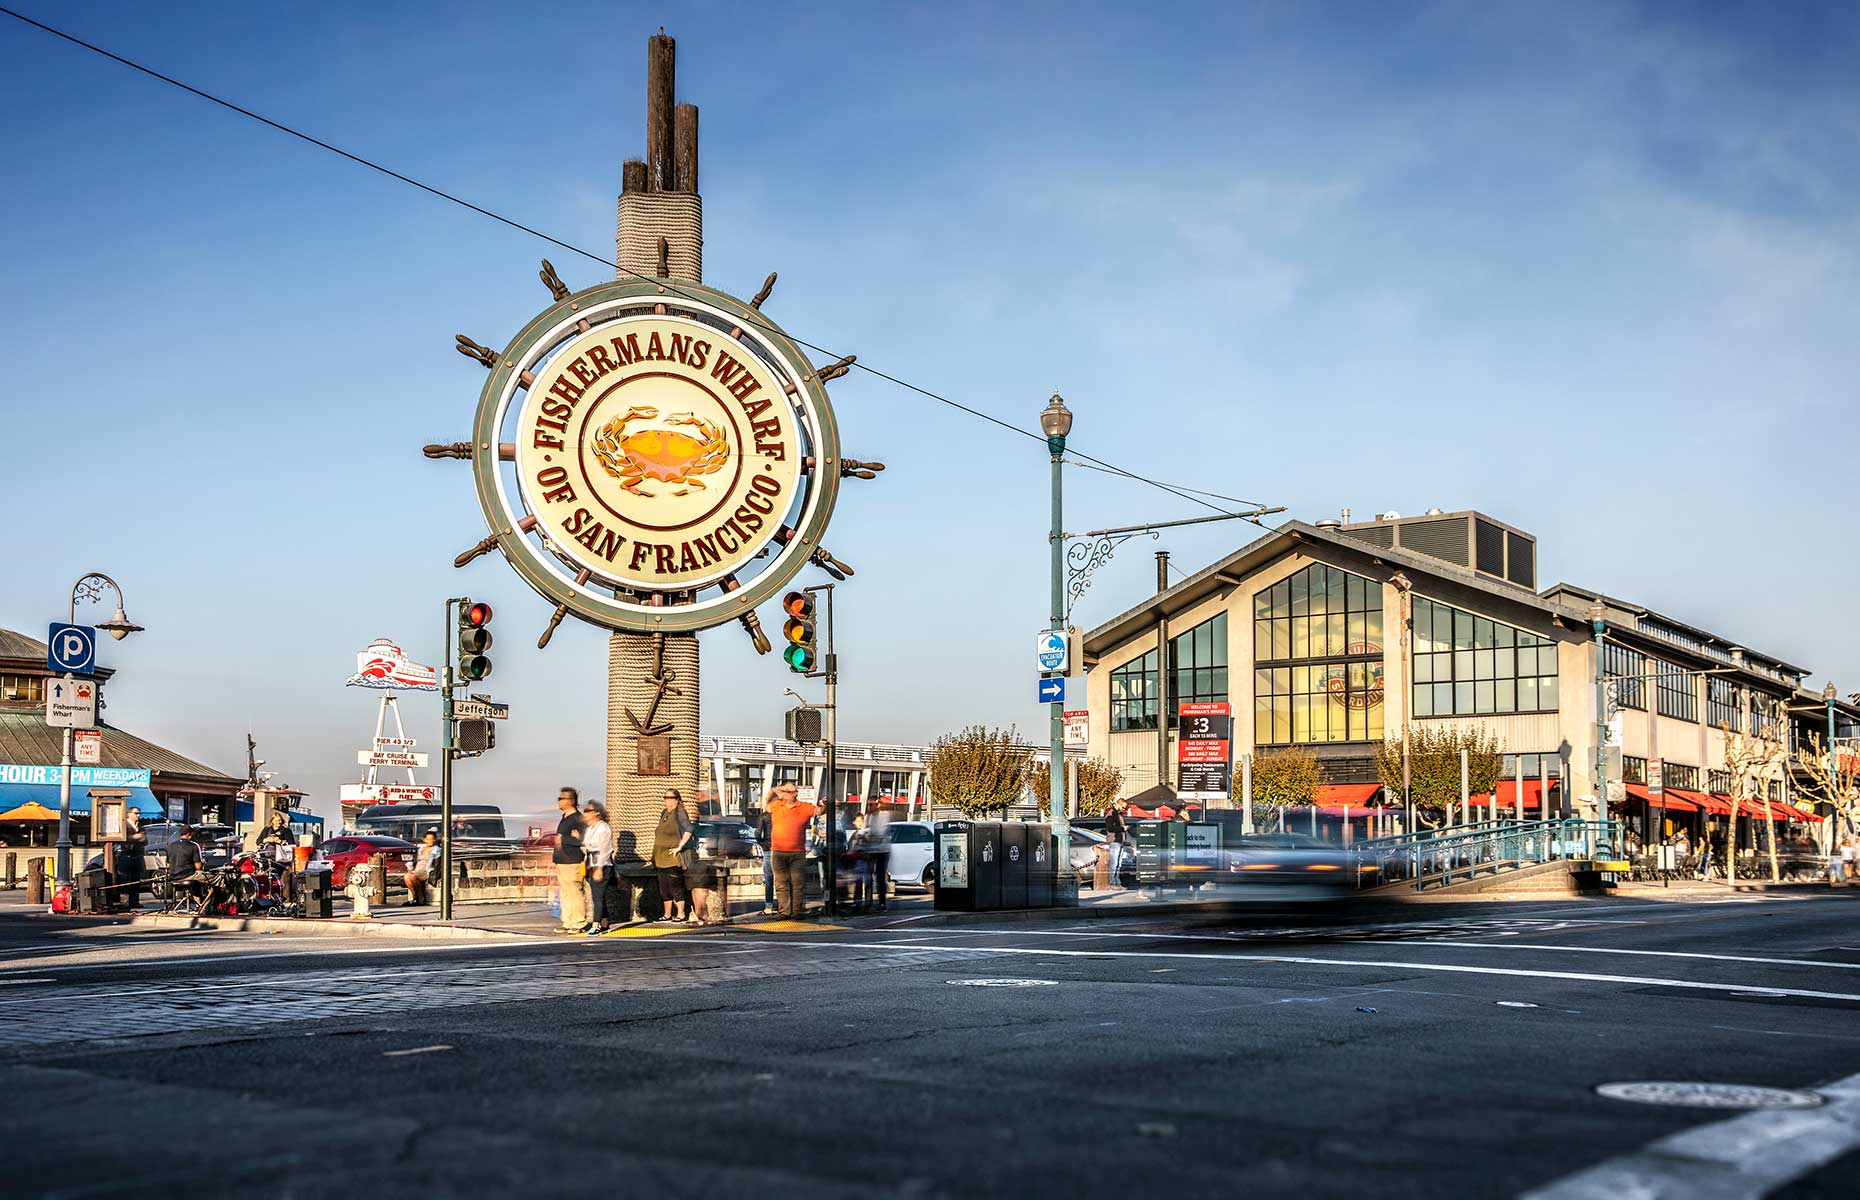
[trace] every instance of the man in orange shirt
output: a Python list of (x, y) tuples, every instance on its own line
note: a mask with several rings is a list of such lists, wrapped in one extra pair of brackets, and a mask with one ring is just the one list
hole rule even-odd
[(768, 809), (770, 824), (770, 852), (773, 857), (773, 872), (778, 910), (782, 917), (792, 920), (805, 915), (805, 879), (807, 867), (805, 838), (807, 825), (820, 810), (816, 805), (798, 802), (798, 787), (786, 782), (772, 789)]

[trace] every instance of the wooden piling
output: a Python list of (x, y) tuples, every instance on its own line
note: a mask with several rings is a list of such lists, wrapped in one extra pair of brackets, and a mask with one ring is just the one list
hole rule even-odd
[(689, 103), (675, 106), (674, 129), (675, 190), (682, 193), (694, 194), (698, 192), (698, 107)]
[(627, 159), (623, 164), (623, 193), (640, 193), (647, 190), (647, 165), (643, 159)]
[(653, 191), (675, 191), (674, 148), (675, 40), (662, 31), (648, 39), (648, 60), (647, 164), (649, 189)]

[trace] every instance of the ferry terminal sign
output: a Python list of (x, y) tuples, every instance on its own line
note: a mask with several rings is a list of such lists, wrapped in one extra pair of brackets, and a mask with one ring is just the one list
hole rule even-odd
[(800, 349), (759, 311), (723, 293), (696, 284), (633, 280), (597, 286), (565, 297), (537, 317), (495, 358), (478, 406), (471, 455), (479, 500), (497, 547), (523, 578), (545, 598), (596, 624), (622, 631), (691, 631), (739, 618), (781, 590), (816, 553), (837, 495), (841, 467), (837, 432), (824, 386)]

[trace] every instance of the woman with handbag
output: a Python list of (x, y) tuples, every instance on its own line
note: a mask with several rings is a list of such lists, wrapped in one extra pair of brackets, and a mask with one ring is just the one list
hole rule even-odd
[(667, 788), (662, 796), (663, 808), (654, 832), (652, 855), (652, 863), (657, 872), (660, 897), (665, 908), (662, 919), (683, 922), (690, 920), (685, 886), (684, 869), (687, 848), (692, 845), (693, 825), (682, 805), (682, 797), (676, 788)]

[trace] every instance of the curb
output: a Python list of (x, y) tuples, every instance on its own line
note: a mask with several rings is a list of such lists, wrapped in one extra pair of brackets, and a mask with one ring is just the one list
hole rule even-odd
[(303, 918), (277, 919), (242, 917), (191, 917), (161, 914), (138, 914), (129, 918), (127, 924), (139, 927), (162, 929), (211, 929), (240, 932), (281, 933), (316, 936), (345, 937), (356, 936), (427, 940), (481, 941), (488, 940), (527, 940), (539, 935), (466, 926), (379, 921), (329, 920)]

